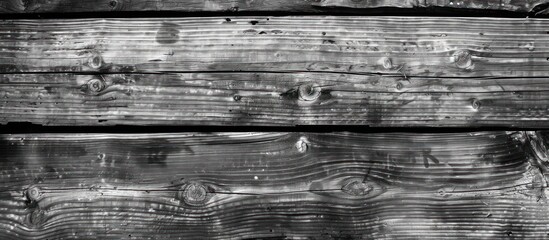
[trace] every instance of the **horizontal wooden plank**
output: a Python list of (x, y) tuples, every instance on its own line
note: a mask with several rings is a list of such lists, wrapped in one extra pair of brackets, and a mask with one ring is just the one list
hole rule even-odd
[(293, 72), (298, 71), (372, 74), (396, 74), (408, 77), (420, 76), (443, 77), (547, 77), (549, 72), (549, 35), (547, 31), (549, 19), (454, 18), (394, 17), (303, 16), (299, 17), (244, 17), (232, 18), (220, 17), (198, 18), (134, 19), (3, 20), (0, 26), (0, 72), (6, 73), (27, 72), (87, 72), (91, 73), (150, 72), (193, 72), (214, 71)]
[(96, 12), (119, 11), (172, 11), (195, 12), (205, 11), (214, 12), (280, 11), (295, 12), (347, 12), (352, 9), (367, 9), (383, 7), (412, 8), (443, 7), (454, 9), (499, 10), (522, 12), (538, 12), (544, 10), (547, 2), (542, 0), (464, 0), (460, 1), (448, 0), (383, 0), (373, 1), (351, 0), (307, 0), (303, 1), (285, 0), (262, 1), (246, 0), (222, 1), (198, 0), (51, 0), (47, 1), (37, 0), (5, 0), (0, 3), (0, 13), (49, 13), (72, 12)]
[(327, 125), (412, 126), (492, 126), (549, 127), (549, 82), (547, 78), (450, 78), (416, 77), (406, 79), (397, 75), (363, 75), (336, 73), (245, 73), (226, 72), (222, 73), (120, 74), (83, 75), (79, 74), (0, 74), (0, 123), (19, 122), (29, 122), (42, 125), (111, 125), (125, 124), (142, 125), (272, 125), (283, 126), (320, 124)]
[(549, 220), (544, 159), (535, 150), (545, 147), (547, 132), (472, 132), (468, 133), (382, 133), (368, 134), (346, 133), (250, 133), (120, 134), (17, 134), (0, 136), (0, 238), (5, 239), (85, 238), (90, 239), (241, 239), (245, 238), (306, 239), (389, 239), (400, 238), (443, 239), (513, 238), (540, 239), (546, 237)]

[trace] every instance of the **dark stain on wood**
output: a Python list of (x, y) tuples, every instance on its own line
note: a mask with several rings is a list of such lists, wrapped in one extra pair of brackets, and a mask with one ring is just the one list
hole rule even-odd
[(161, 26), (158, 30), (156, 36), (156, 41), (161, 44), (173, 44), (179, 41), (180, 36), (179, 35), (179, 28), (180, 28), (177, 24), (168, 22), (162, 22)]

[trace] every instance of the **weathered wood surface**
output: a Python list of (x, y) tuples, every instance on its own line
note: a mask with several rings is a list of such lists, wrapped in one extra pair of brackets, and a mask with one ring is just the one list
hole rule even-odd
[(440, 134), (416, 133), (386, 133), (366, 134), (344, 133), (230, 133), (174, 134), (18, 134), (0, 136), (0, 239), (43, 239), (74, 238), (99, 239), (235, 239), (272, 237), (276, 239), (486, 239), (544, 239), (549, 233), (549, 206), (546, 195), (547, 132), (473, 132)]
[(0, 123), (24, 121), (47, 125), (78, 125), (115, 124), (264, 125), (327, 124), (385, 126), (492, 126), (549, 127), (549, 103), (548, 85), (549, 67), (549, 20), (538, 19), (456, 18), (375, 17), (345, 17), (310, 16), (306, 17), (269, 17), (146, 19), (9, 20), (1, 21), (0, 30)]
[(499, 10), (522, 12), (543, 12), (547, 7), (547, 0), (462, 0), (458, 1), (452, 0), (378, 0), (374, 1), (358, 0), (274, 0), (270, 1), (244, 0), (221, 1), (203, 0), (46, 0), (5, 0), (0, 3), (0, 13), (39, 13), (88, 12), (129, 11), (173, 11), (196, 12), (206, 11), (211, 12), (274, 11), (297, 12), (345, 12), (350, 9), (369, 9), (383, 7), (412, 8), (442, 7), (454, 9)]
[[(144, 125), (155, 124), (178, 125), (310, 125), (314, 124), (331, 125), (406, 126), (504, 126), (549, 127), (549, 82), (547, 78), (505, 78), (497, 79), (433, 78), (415, 77), (406, 82), (399, 76), (362, 75), (327, 73), (187, 73), (183, 74), (113, 74), (91, 75), (59, 74), (0, 74), (0, 123), (17, 122), (28, 122), (45, 125), (108, 125), (123, 124)], [(103, 89), (97, 92), (93, 89)]]
[(310, 16), (295, 17), (236, 17), (126, 19), (2, 20), (0, 26), (0, 72), (6, 73), (27, 72), (88, 72), (92, 73), (155, 72), (248, 71), (287, 72), (304, 71), (366, 74), (370, 73), (400, 75), (404, 77), (424, 76), (437, 77), (547, 77), (549, 72), (549, 35), (547, 31), (549, 19), (384, 17)]

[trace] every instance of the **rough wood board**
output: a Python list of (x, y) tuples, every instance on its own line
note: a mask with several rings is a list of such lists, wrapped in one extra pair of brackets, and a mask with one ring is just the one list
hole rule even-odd
[(342, 74), (338, 73), (227, 73), (142, 74), (112, 74), (90, 75), (60, 74), (0, 74), (0, 123), (23, 122), (45, 125), (149, 125), (153, 124), (174, 125), (266, 125), (283, 126), (320, 124), (325, 125), (416, 126), (479, 126), (549, 127), (549, 78), (501, 78), (497, 79), (416, 77), (405, 80), (400, 76)]
[(393, 239), (397, 238), (446, 239), (512, 238), (543, 239), (549, 232), (549, 208), (546, 196), (546, 160), (538, 151), (546, 147), (546, 132), (472, 132), (468, 133), (385, 133), (367, 134), (345, 133), (245, 133), (151, 134), (19, 134), (0, 136), (0, 238), (5, 239), (85, 238), (90, 239), (242, 239), (246, 238), (305, 239)]
[(245, 0), (223, 1), (201, 0), (47, 0), (5, 0), (0, 3), (0, 13), (52, 13), (75, 12), (97, 12), (120, 11), (172, 11), (195, 12), (207, 11), (212, 12), (225, 12), (252, 11), (256, 12), (267, 11), (306, 12), (345, 12), (350, 9), (368, 9), (382, 7), (414, 8), (437, 7), (484, 10), (489, 9), (522, 12), (535, 12), (546, 9), (547, 1), (537, 0), (462, 0), (458, 1), (452, 0), (378, 0), (374, 1), (358, 0), (275, 0), (269, 1)]
[(0, 123), (19, 121), (49, 125), (146, 124), (265, 125), (325, 124), (387, 126), (487, 126), (548, 127), (547, 77), (549, 73), (549, 19), (366, 17), (302, 16), (298, 17), (273, 17), (133, 19), (4, 20), (0, 26), (0, 97)]
[(443, 77), (547, 77), (549, 72), (549, 33), (549, 19), (460, 18), (311, 16), (294, 17), (237, 17), (126, 19), (4, 20), (0, 21), (0, 72), (6, 73), (27, 72), (88, 72), (92, 73), (143, 72), (189, 72), (214, 71), (293, 72), (297, 71), (400, 75), (405, 78), (418, 76)]

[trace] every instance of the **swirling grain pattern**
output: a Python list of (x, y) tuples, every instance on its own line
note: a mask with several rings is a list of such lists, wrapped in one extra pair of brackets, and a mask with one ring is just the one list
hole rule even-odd
[(541, 239), (548, 235), (549, 214), (546, 193), (545, 163), (529, 143), (546, 144), (546, 132), (402, 133), (375, 133), (365, 134), (337, 132), (333, 133), (238, 133), (116, 134), (23, 134), (1, 135), (0, 147), (0, 239), (70, 239), (75, 238), (98, 239), (210, 239), (272, 238), (277, 239), (449, 239), (510, 238)]

